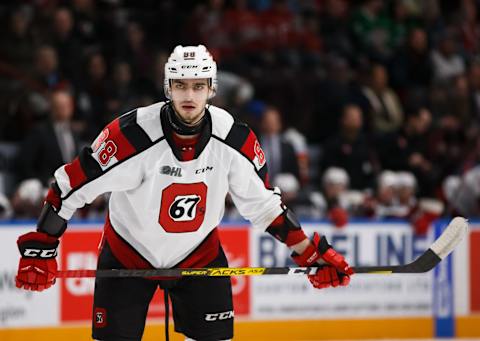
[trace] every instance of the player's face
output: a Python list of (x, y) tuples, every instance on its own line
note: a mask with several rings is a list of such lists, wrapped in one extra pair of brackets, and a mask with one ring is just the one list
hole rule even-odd
[(193, 125), (199, 121), (203, 117), (205, 108), (210, 90), (207, 79), (181, 79), (177, 80), (172, 80), (171, 89), (171, 98), (176, 112), (185, 123)]

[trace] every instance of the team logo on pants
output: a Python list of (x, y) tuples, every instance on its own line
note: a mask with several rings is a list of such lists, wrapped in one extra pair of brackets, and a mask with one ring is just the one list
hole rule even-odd
[(103, 308), (101, 308), (95, 307), (94, 312), (94, 326), (97, 328), (101, 328), (105, 327), (107, 322), (106, 319), (106, 310)]
[(215, 313), (209, 313), (205, 314), (205, 320), (208, 321), (212, 322), (213, 321), (217, 321), (229, 319), (234, 317), (234, 312), (232, 311), (225, 311), (227, 312)]

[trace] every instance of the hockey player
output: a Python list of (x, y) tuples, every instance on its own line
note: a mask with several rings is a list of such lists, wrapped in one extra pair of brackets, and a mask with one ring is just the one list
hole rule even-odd
[[(342, 255), (336, 252), (325, 239), (317, 234), (310, 240), (306, 237), (292, 211), (283, 205), (279, 193), (269, 186), (265, 156), (254, 133), (244, 124), (238, 122), (225, 110), (206, 104), (216, 93), (216, 64), (204, 46), (175, 47), (165, 66), (165, 93), (170, 100), (130, 111), (107, 125), (89, 148), (85, 148), (74, 161), (59, 168), (54, 174), (55, 180), (47, 195), (44, 207), (37, 224), (37, 231), (20, 236), (18, 242), (21, 257), (15, 284), (20, 288), (40, 291), (54, 285), (57, 268), (56, 257), (59, 240), (75, 210), (89, 203), (102, 193), (112, 192), (98, 262), (98, 269), (121, 268), (225, 267), (228, 263), (219, 241), (217, 228), (223, 216), (225, 197), (229, 192), (240, 213), (256, 227), (264, 230), (292, 249), (293, 260), (300, 266), (322, 265), (316, 275), (308, 276), (315, 288), (348, 285), (352, 271)], [(186, 277), (169, 279), (117, 278), (96, 278), (93, 313), (93, 338), (100, 340), (141, 340), (149, 303), (157, 287), (167, 288), (172, 301), (175, 330), (185, 335), (188, 340), (227, 340), (233, 337), (233, 310), (230, 277), (209, 278)], [(212, 313), (224, 313), (227, 319), (211, 319)]]

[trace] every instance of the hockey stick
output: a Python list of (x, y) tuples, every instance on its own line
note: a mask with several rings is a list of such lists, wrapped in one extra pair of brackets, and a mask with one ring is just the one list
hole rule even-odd
[[(166, 277), (197, 276), (207, 277), (224, 276), (241, 276), (264, 275), (304, 275), (315, 274), (318, 267), (247, 267), (243, 268), (196, 268), (150, 269), (111, 269), (89, 270), (65, 270), (57, 272), (57, 278), (114, 277), (155, 277), (159, 276)], [(429, 249), (413, 262), (404, 265), (388, 266), (363, 266), (353, 267), (354, 273), (371, 274), (412, 273), (420, 273), (427, 272), (434, 268), (440, 261), (450, 254), (463, 238), (468, 229), (468, 221), (462, 217), (455, 217), (449, 224), (437, 240), (431, 245)]]

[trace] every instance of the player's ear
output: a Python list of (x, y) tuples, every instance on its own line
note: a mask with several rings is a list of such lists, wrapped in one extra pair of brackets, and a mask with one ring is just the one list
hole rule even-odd
[(209, 86), (208, 89), (208, 99), (209, 99), (213, 98), (216, 94), (216, 90), (211, 86)]

